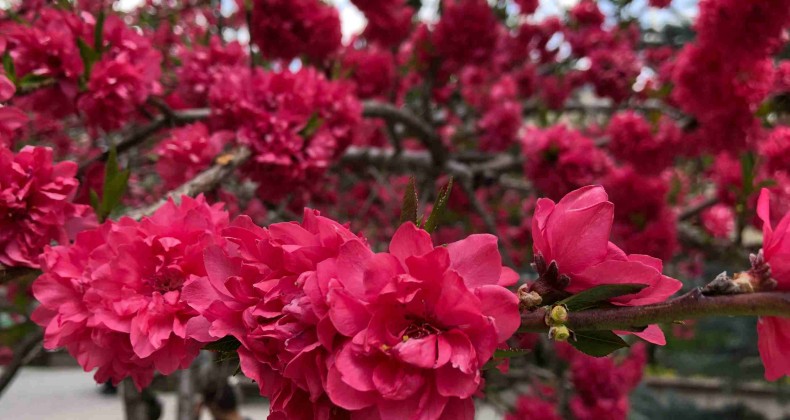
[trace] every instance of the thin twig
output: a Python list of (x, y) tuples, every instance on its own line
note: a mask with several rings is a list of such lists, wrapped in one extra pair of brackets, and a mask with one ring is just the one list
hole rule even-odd
[(178, 199), (184, 195), (192, 197), (204, 192), (210, 191), (213, 189), (228, 176), (233, 173), (235, 169), (247, 161), (251, 156), (251, 151), (245, 147), (240, 147), (225, 155), (219, 157), (218, 160), (230, 159), (226, 161), (217, 162), (214, 166), (199, 174), (194, 178), (168, 193), (161, 199), (157, 202), (149, 206), (127, 212), (126, 216), (136, 219), (151, 215), (171, 198)]
[(3, 370), (2, 375), (0, 375), (0, 397), (12, 382), (21, 367), (25, 365), (29, 360), (28, 356), (38, 349), (42, 342), (44, 334), (42, 330), (36, 326), (34, 331), (25, 336), (17, 345), (13, 350), (13, 357), (11, 361)]
[[(777, 316), (790, 318), (790, 292), (765, 292), (710, 296), (703, 295), (698, 289), (693, 292), (667, 302), (643, 306), (594, 309), (570, 313), (566, 324), (571, 330), (578, 331), (603, 330), (627, 330), (652, 324), (673, 322), (712, 316)], [(543, 332), (548, 330), (545, 319), (548, 308), (544, 307), (522, 314), (521, 331)]]

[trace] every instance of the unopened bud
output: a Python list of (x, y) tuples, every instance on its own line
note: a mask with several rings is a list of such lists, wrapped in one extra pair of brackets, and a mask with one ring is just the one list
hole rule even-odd
[(538, 306), (542, 303), (542, 297), (538, 293), (533, 291), (529, 291), (529, 285), (525, 284), (518, 288), (519, 307), (523, 309), (530, 309), (534, 308)]
[(562, 342), (567, 341), (570, 336), (570, 330), (566, 326), (562, 325), (557, 325), (559, 326), (554, 326), (549, 329), (549, 338), (558, 341)]
[(753, 293), (755, 288), (755, 284), (754, 284), (757, 280), (750, 273), (746, 272), (740, 272), (735, 274), (733, 281), (733, 283), (737, 286), (740, 293)]
[(568, 321), (568, 313), (567, 308), (563, 305), (557, 305), (551, 308), (549, 318), (550, 316), (550, 325), (561, 325)]

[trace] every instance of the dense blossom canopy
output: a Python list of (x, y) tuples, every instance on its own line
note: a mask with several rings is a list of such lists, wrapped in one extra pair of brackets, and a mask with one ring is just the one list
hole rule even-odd
[[(136, 5), (103, 0), (9, 1), (0, 16), (0, 362), (23, 365), (39, 333), (46, 349), (65, 348), (98, 382), (130, 380), (141, 390), (157, 376), (192, 366), (202, 348), (238, 367), (270, 401), (271, 419), (472, 419), (479, 399), (511, 419), (626, 419), (630, 410), (658, 413), (628, 401), (649, 360), (657, 372), (686, 373), (674, 357), (693, 346), (696, 366), (737, 366), (739, 376), (777, 380), (790, 375), (790, 313), (787, 309), (790, 281), (790, 0), (701, 0), (693, 6), (665, 0), (643, 2), (582, 0), (551, 6), (537, 0), (352, 0), (146, 1)], [(754, 344), (754, 322), (733, 328), (693, 321), (698, 317), (758, 314)], [(729, 358), (763, 361), (758, 371)]]

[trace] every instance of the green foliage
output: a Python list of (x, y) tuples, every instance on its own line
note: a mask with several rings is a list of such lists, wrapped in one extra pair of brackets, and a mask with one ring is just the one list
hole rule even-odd
[(414, 177), (410, 177), (404, 194), (401, 209), (400, 225), (409, 221), (411, 221), (418, 224), (418, 218), (417, 214), (418, 208), (418, 198), (416, 188), (416, 181)]
[(449, 199), (453, 184), (453, 178), (451, 177), (447, 185), (441, 189), (432, 209), (431, 213), (422, 228), (431, 234), (436, 228), (440, 219), (441, 219), (446, 210), (447, 203)]
[(579, 311), (596, 307), (602, 302), (615, 297), (637, 293), (649, 286), (645, 284), (607, 284), (588, 289), (565, 299), (557, 303), (559, 305), (565, 305), (569, 311)]
[(620, 337), (611, 331), (586, 331), (582, 332), (574, 333), (573, 337), (568, 341), (573, 347), (582, 352), (591, 356), (598, 357), (603, 357), (621, 348), (628, 347), (628, 344)]
[(90, 196), (91, 204), (95, 211), (100, 221), (104, 221), (112, 212), (115, 208), (119, 206), (128, 186), (128, 180), (131, 172), (129, 169), (121, 171), (117, 161), (117, 150), (113, 147), (109, 150), (109, 155), (105, 165), (103, 193), (100, 199), (96, 191), (90, 190)]

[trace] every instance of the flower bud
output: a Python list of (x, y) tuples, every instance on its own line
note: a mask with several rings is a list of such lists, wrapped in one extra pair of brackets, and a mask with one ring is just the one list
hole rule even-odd
[(562, 342), (567, 341), (570, 336), (570, 330), (566, 326), (562, 325), (557, 325), (559, 326), (554, 326), (550, 328), (549, 333), (549, 338), (558, 341)]
[(517, 294), (518, 296), (521, 309), (530, 309), (534, 308), (538, 306), (542, 303), (542, 298), (537, 292), (533, 291), (529, 291), (529, 285), (526, 284), (519, 287)]
[(567, 308), (563, 305), (557, 305), (551, 308), (550, 315), (550, 319), (551, 325), (561, 325), (568, 321), (568, 313)]

